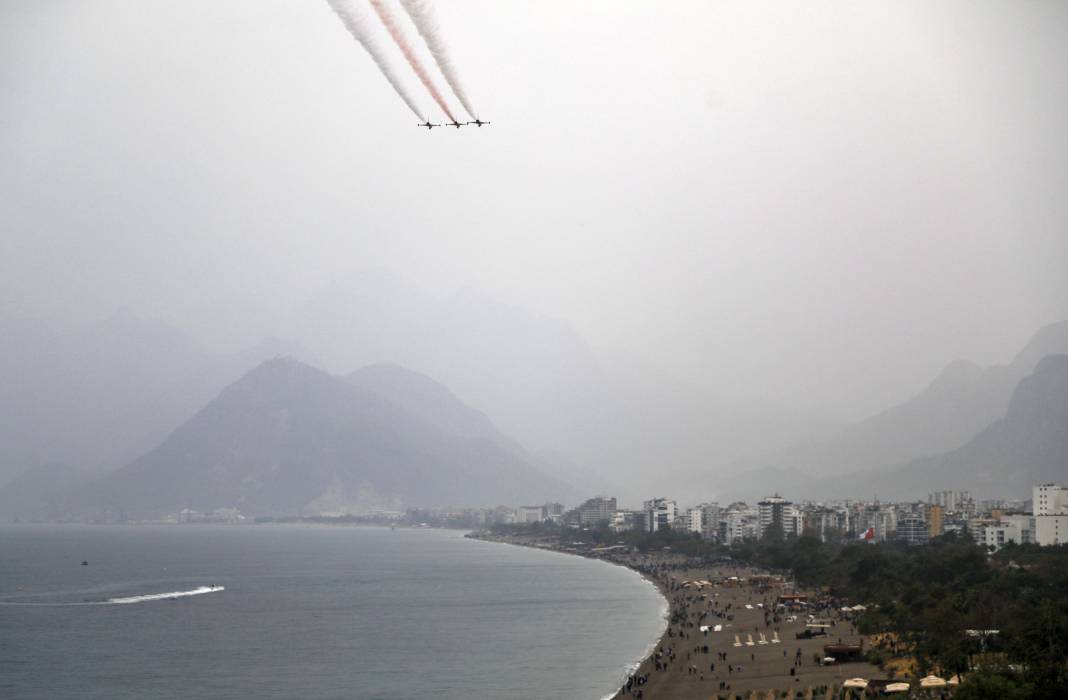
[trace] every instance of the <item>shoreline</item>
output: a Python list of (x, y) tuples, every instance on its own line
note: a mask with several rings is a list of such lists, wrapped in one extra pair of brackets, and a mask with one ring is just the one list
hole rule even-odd
[(622, 686), (600, 700), (702, 700), (743, 697), (775, 691), (778, 698), (786, 690), (789, 697), (823, 697), (829, 687), (840, 687), (844, 680), (851, 677), (880, 678), (886, 675), (864, 660), (826, 665), (819, 664), (826, 643), (856, 644), (862, 641), (852, 624), (832, 608), (824, 610), (835, 626), (826, 638), (796, 639), (795, 635), (806, 628), (804, 613), (793, 616), (774, 607), (779, 595), (792, 588), (781, 578), (734, 562), (698, 560), (670, 552), (637, 553), (627, 548), (565, 546), (555, 537), (499, 535), (477, 530), (466, 537), (575, 555), (629, 568), (655, 587), (667, 604), (664, 630), (641, 661), (627, 665)]
[[(647, 645), (647, 650), (640, 659), (627, 663), (623, 668), (621, 679), (625, 685), (627, 679), (635, 674), (647, 661), (651, 659), (667, 637), (672, 611), (671, 601), (663, 585), (646, 573), (624, 563), (596, 556), (591, 556), (559, 547), (542, 546), (534, 543), (534, 538), (527, 538), (528, 542), (520, 538), (498, 536), (482, 530), (469, 530), (463, 537), (483, 541), (554, 552), (560, 554), (585, 558), (624, 568), (636, 574), (657, 591), (664, 605), (661, 616), (664, 623), (664, 629), (654, 642)], [(615, 700), (622, 697), (621, 691), (617, 689), (601, 697), (597, 700)]]

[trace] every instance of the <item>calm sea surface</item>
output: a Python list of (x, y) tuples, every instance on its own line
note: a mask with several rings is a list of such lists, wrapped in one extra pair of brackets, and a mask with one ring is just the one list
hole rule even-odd
[(626, 569), (576, 557), (472, 540), (452, 531), (270, 525), (243, 527), (187, 526), (25, 526), (0, 526), (0, 698), (11, 700), (84, 698), (129, 699), (396, 699), (539, 698), (598, 700), (617, 688), (629, 665), (640, 659), (663, 630), (665, 603), (653, 587)]

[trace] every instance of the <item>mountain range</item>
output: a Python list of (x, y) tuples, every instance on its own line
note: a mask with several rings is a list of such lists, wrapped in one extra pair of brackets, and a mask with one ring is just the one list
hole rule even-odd
[(952, 362), (922, 391), (910, 400), (843, 428), (836, 434), (824, 440), (791, 446), (763, 457), (741, 461), (733, 467), (737, 472), (776, 467), (794, 469), (813, 476), (826, 476), (896, 466), (921, 457), (936, 455), (961, 446), (995, 421), (1004, 416), (1013, 393), (1020, 381), (1032, 373), (1041, 359), (1052, 354), (1068, 353), (1068, 320), (1041, 328), (1008, 364), (985, 367), (963, 360)]
[(768, 494), (766, 484), (774, 484), (780, 491), (798, 499), (877, 498), (896, 500), (922, 500), (931, 492), (943, 490), (967, 490), (976, 498), (1028, 498), (1033, 484), (1063, 481), (1068, 474), (1068, 354), (1054, 354), (1040, 359), (1033, 373), (1021, 379), (1012, 391), (1003, 414), (957, 448), (889, 465), (821, 477), (795, 469), (763, 469), (747, 472), (725, 482), (723, 493), (726, 500), (759, 498)]
[(286, 354), (315, 362), (313, 356), (295, 344), (269, 338), (239, 353), (216, 354), (162, 321), (141, 319), (125, 311), (103, 321), (73, 332), (58, 333), (32, 320), (0, 325), (0, 363), (4, 391), (0, 391), (0, 485), (31, 467), (64, 464), (89, 475), (103, 474), (120, 467), (157, 445), (178, 425), (218, 394), (220, 389), (266, 359)]
[(6, 390), (0, 396), (0, 485), (33, 466), (62, 462), (95, 476), (119, 468), (158, 444), (177, 426), (250, 368), (271, 357), (291, 356), (340, 376), (369, 365), (392, 363), (434, 378), (467, 404), (487, 413), (502, 432), (518, 441), (548, 469), (595, 490), (609, 489), (634, 500), (650, 489), (685, 485), (681, 477), (694, 470), (718, 469), (736, 460), (824, 435), (834, 427), (826, 421), (775, 406), (717, 396), (682, 377), (616, 354), (595, 351), (564, 321), (535, 315), (467, 289), (445, 299), (434, 298), (384, 272), (369, 272), (325, 287), (277, 322), (277, 337), (295, 341), (270, 340), (229, 355), (210, 351), (184, 333), (160, 321), (140, 319), (127, 312), (74, 332), (57, 333), (33, 322), (9, 323), (0, 329), (0, 358)]
[[(446, 389), (428, 378), (396, 367), (370, 367), (345, 380), (291, 359), (273, 359), (262, 364), (225, 389), (155, 448), (122, 468), (75, 491), (68, 501), (67, 512), (92, 516), (157, 517), (186, 507), (204, 511), (233, 506), (250, 515), (337, 514), (451, 505), (534, 502), (575, 498), (572, 487), (540, 471), (513, 441), (499, 433), (484, 415), (456, 401)], [(419, 402), (417, 411), (388, 399), (383, 393), (410, 399), (433, 397), (433, 402)]]
[(738, 459), (824, 435), (836, 427), (827, 420), (778, 406), (716, 395), (693, 381), (622, 354), (593, 349), (566, 321), (537, 315), (501, 302), (475, 290), (464, 289), (444, 299), (436, 298), (384, 271), (371, 271), (329, 284), (294, 310), (278, 335), (296, 339), (322, 360), (323, 369), (341, 374), (359, 367), (387, 361), (429, 375), (455, 392), (462, 400), (486, 412), (501, 429), (535, 452), (553, 454), (615, 484), (621, 495), (638, 498), (650, 489), (685, 485), (678, 477), (694, 470), (718, 469)]
[[(29, 494), (42, 479), (27, 472), (30, 468), (73, 474), (72, 483), (128, 470), (161, 449), (232, 390), (234, 382), (267, 360), (288, 356), (363, 394), (378, 396), (404, 426), (426, 425), (450, 439), (485, 444), (542, 477), (586, 494), (613, 492), (629, 503), (656, 493), (688, 493), (695, 499), (733, 494), (745, 483), (772, 484), (801, 498), (828, 477), (872, 479), (920, 460), (940, 458), (963, 446), (1007, 415), (1015, 392), (1046, 356), (1068, 353), (1068, 321), (1042, 328), (1008, 364), (983, 368), (967, 361), (953, 362), (913, 399), (845, 427), (775, 406), (717, 396), (683, 377), (618, 354), (593, 351), (565, 321), (541, 317), (467, 290), (446, 299), (433, 298), (385, 273), (371, 273), (325, 287), (278, 324), (279, 335), (300, 341), (266, 340), (234, 354), (210, 351), (169, 324), (124, 313), (78, 331), (57, 333), (31, 320), (0, 325), (0, 363), (5, 390), (0, 393), (0, 483)], [(391, 488), (367, 492), (384, 503), (430, 495)], [(338, 504), (364, 503), (342, 473)], [(930, 481), (903, 476), (895, 485), (922, 496)], [(274, 508), (273, 501), (242, 492), (240, 496), (259, 508)], [(872, 489), (866, 485), (850, 490), (854, 496)]]

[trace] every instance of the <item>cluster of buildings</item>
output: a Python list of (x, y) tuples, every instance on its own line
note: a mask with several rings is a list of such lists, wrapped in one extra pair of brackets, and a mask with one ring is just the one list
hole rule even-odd
[(1068, 487), (1051, 484), (1034, 486), (1030, 514), (1024, 514), (994, 510), (984, 518), (978, 518), (977, 526), (982, 530), (982, 536), (976, 538), (981, 542), (996, 549), (1010, 542), (1021, 543), (1033, 543), (1041, 545), (1056, 545), (1068, 543)]
[[(1068, 487), (1052, 484), (1035, 485), (1031, 501), (976, 500), (966, 491), (940, 491), (929, 494), (926, 501), (886, 503), (872, 501), (807, 502), (796, 504), (776, 493), (751, 505), (740, 501), (723, 506), (713, 501), (682, 508), (675, 499), (659, 497), (644, 501), (640, 509), (621, 509), (615, 497), (597, 496), (570, 510), (555, 502), (514, 507), (415, 509), (377, 512), (368, 516), (349, 516), (356, 522), (401, 523), (450, 527), (483, 528), (501, 524), (552, 524), (580, 528), (607, 527), (616, 532), (634, 531), (655, 532), (664, 529), (694, 533), (704, 539), (728, 545), (745, 540), (813, 534), (825, 541), (857, 538), (872, 542), (898, 541), (913, 545), (925, 545), (930, 539), (952, 532), (967, 532), (974, 540), (995, 550), (1009, 543), (1049, 545), (1068, 544)], [(235, 508), (221, 508), (208, 513), (186, 508), (165, 518), (164, 523), (243, 523), (251, 521)]]
[(639, 510), (619, 509), (616, 498), (597, 496), (552, 520), (575, 527), (607, 526), (615, 532), (634, 531), (655, 532), (663, 528), (696, 533), (705, 539), (727, 544), (748, 539), (761, 539), (774, 532), (776, 536), (787, 537), (810, 533), (824, 539), (858, 538), (873, 542), (899, 541), (914, 545), (923, 545), (933, 538), (952, 532), (966, 532), (978, 542), (996, 549), (1008, 543), (1050, 545), (1068, 543), (1068, 487), (1046, 484), (1034, 487), (1031, 502), (998, 500), (975, 501), (967, 491), (941, 491), (929, 494), (926, 501), (889, 503), (854, 501), (796, 504), (777, 494), (765, 498), (752, 505), (737, 501), (724, 507), (714, 502), (683, 508), (673, 499), (660, 497), (645, 501)]
[(410, 509), (393, 519), (413, 524), (429, 525), (445, 527), (484, 528), (499, 525), (545, 523), (562, 524), (565, 508), (562, 503), (551, 502), (540, 505), (481, 507)]
[(605, 525), (617, 532), (634, 531), (655, 532), (664, 528), (697, 533), (706, 539), (730, 543), (737, 540), (764, 537), (770, 529), (775, 528), (785, 536), (798, 535), (804, 531), (804, 522), (801, 509), (776, 494), (760, 501), (752, 508), (741, 502), (733, 503), (723, 509), (718, 503), (704, 503), (682, 509), (674, 499), (659, 497), (645, 501), (639, 510), (618, 509), (615, 498), (601, 497), (591, 498), (574, 510), (563, 515), (565, 524), (587, 527)]
[(242, 524), (250, 521), (237, 508), (220, 508), (213, 511), (204, 512), (189, 508), (185, 508), (164, 518), (163, 522), (171, 524), (206, 523)]

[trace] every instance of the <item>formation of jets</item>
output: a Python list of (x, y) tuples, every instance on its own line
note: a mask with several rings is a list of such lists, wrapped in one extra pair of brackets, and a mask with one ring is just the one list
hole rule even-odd
[[(454, 121), (445, 123), (444, 126), (452, 126), (458, 129), (462, 126), (469, 125), (475, 125), (480, 128), (484, 125), (488, 125), (492, 123), (481, 119), (476, 117), (475, 121), (467, 122), (462, 122)], [(429, 132), (433, 128), (443, 126), (442, 124), (436, 124), (430, 123), (428, 118), (427, 122), (416, 124), (422, 128), (427, 128)]]

